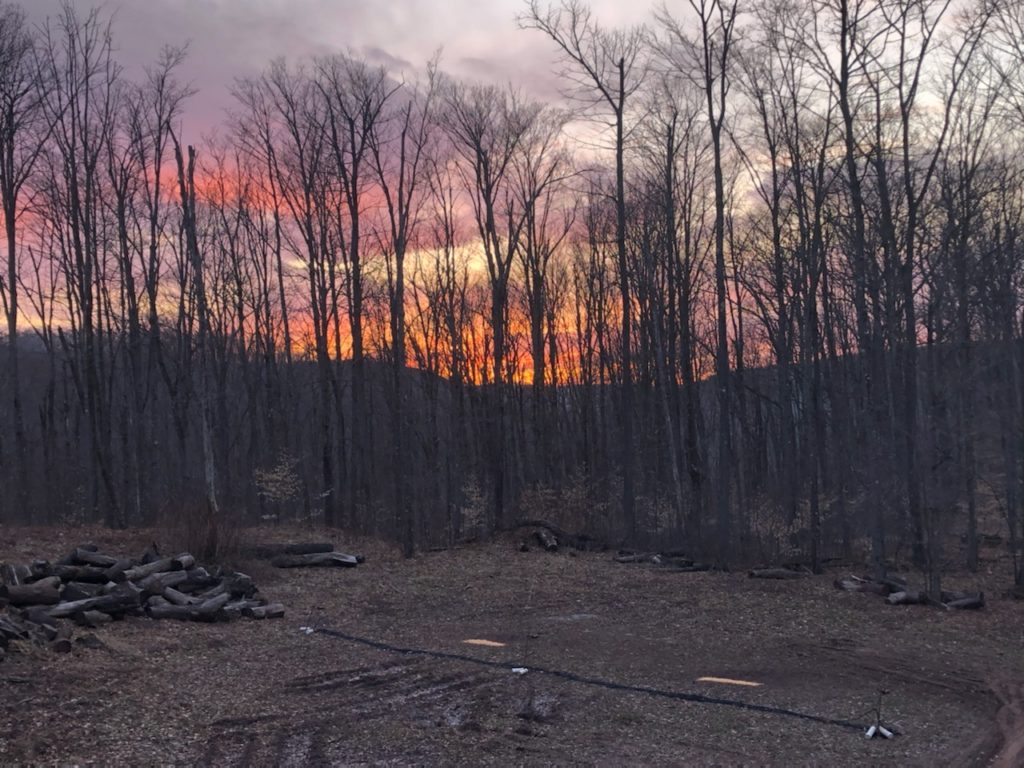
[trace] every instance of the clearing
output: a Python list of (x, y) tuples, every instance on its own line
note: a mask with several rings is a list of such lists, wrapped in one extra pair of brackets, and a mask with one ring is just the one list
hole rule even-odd
[[(519, 537), (403, 560), (395, 550), (375, 542), (343, 540), (337, 531), (250, 531), (261, 540), (333, 539), (339, 548), (368, 556), (360, 568), (277, 570), (260, 561), (232, 563), (253, 576), (265, 597), (286, 604), (284, 620), (199, 624), (131, 618), (94, 630), (102, 645), (59, 656), (39, 651), (11, 655), (0, 666), (0, 764), (253, 765), (415, 764), (956, 765), (1024, 765), (1024, 602), (1000, 598), (1006, 568), (987, 560), (978, 575), (948, 578), (949, 587), (984, 588), (989, 605), (981, 611), (949, 611), (920, 606), (891, 607), (875, 595), (840, 592), (831, 586), (836, 573), (794, 581), (761, 581), (740, 574), (675, 573), (649, 565), (617, 565), (608, 553), (516, 551)], [(138, 552), (160, 533), (26, 528), (0, 532), (0, 560), (55, 558), (74, 545), (91, 540), (110, 552)], [(883, 720), (902, 734), (891, 741), (865, 739), (862, 730), (787, 714), (692, 700), (701, 696), (803, 713), (827, 720), (869, 724), (880, 688), (884, 691)], [(755, 682), (757, 687), (702, 681), (701, 676)], [(438, 652), (434, 655), (400, 653), (396, 648)]]

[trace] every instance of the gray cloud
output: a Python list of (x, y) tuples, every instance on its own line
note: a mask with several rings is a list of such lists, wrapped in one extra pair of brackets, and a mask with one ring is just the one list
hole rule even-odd
[[(455, 75), (499, 83), (510, 82), (536, 98), (557, 98), (559, 83), (553, 72), (554, 50), (539, 32), (518, 30), (514, 17), (525, 8), (524, 0), (260, 0), (79, 0), (75, 6), (83, 12), (97, 4), (114, 13), (114, 36), (118, 59), (130, 77), (138, 77), (164, 44), (189, 44), (189, 56), (181, 75), (199, 91), (189, 104), (186, 131), (200, 134), (218, 125), (231, 101), (229, 89), (234, 78), (254, 75), (276, 56), (296, 60), (338, 51), (354, 51), (396, 72), (421, 68), (438, 49), (443, 49), (441, 65)], [(649, 18), (655, 0), (624, 3), (619, 0), (596, 0), (591, 4), (599, 18), (607, 24), (635, 23)], [(40, 24), (60, 11), (60, 0), (33, 0), (23, 3), (31, 20)]]

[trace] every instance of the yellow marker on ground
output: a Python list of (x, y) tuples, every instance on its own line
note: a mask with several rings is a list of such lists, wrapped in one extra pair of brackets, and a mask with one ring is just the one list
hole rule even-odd
[(501, 642), (484, 639), (467, 639), (462, 642), (465, 644), (493, 647), (505, 647), (506, 644)]
[(697, 678), (697, 682), (706, 682), (733, 685), (751, 687), (760, 687), (764, 684), (758, 682), (734, 679), (727, 678), (706, 676)]

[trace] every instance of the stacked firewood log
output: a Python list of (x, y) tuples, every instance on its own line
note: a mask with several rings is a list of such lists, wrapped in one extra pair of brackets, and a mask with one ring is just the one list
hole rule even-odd
[(29, 564), (0, 564), (0, 658), (13, 643), (23, 642), (63, 651), (71, 650), (71, 628), (67, 621), (91, 628), (128, 616), (147, 616), (152, 619), (172, 619), (192, 621), (223, 621), (242, 616), (259, 619), (284, 616), (284, 606), (261, 599), (252, 578), (244, 574), (219, 567), (203, 567), (188, 553), (163, 558), (153, 545), (139, 558), (118, 557), (101, 553), (95, 545), (82, 545), (54, 564), (40, 559)]

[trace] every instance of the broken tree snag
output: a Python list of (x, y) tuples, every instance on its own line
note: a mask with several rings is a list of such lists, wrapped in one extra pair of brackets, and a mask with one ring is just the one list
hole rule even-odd
[(256, 619), (262, 619), (279, 618), (284, 616), (285, 612), (284, 606), (279, 603), (268, 604), (268, 605), (244, 608), (242, 610), (242, 615)]
[(29, 584), (0, 586), (0, 598), (6, 599), (11, 605), (18, 606), (41, 605), (56, 605), (60, 600), (60, 594), (61, 580), (55, 576), (51, 576)]
[(557, 551), (559, 546), (558, 540), (554, 534), (546, 528), (540, 528), (535, 531), (534, 535), (537, 540), (546, 551), (551, 552)]
[(338, 552), (330, 552), (328, 553), (315, 553), (300, 555), (281, 555), (274, 557), (271, 561), (272, 565), (279, 568), (314, 567), (354, 567), (359, 564), (361, 557)]
[(753, 578), (779, 580), (787, 580), (804, 578), (805, 574), (801, 572), (783, 568), (764, 568), (762, 569), (755, 569), (748, 572), (748, 577)]
[(946, 607), (951, 609), (974, 610), (983, 608), (985, 605), (984, 593), (980, 592), (976, 594), (959, 596), (952, 600), (946, 601), (944, 592), (943, 601)]
[(918, 590), (904, 590), (906, 591), (894, 592), (887, 597), (887, 603), (891, 605), (910, 605), (923, 604), (928, 601), (926, 594)]

